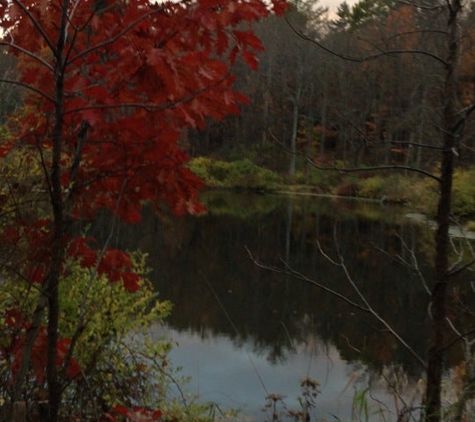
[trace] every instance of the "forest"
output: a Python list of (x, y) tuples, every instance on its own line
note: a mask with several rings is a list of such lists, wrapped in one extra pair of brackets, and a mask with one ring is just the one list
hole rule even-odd
[[(206, 126), (204, 130), (192, 132), (183, 140), (193, 156), (209, 155), (226, 159), (249, 158), (258, 164), (277, 171), (294, 175), (308, 166), (306, 158), (323, 167), (339, 163), (354, 167), (365, 166), (397, 165), (431, 171), (438, 163), (438, 148), (441, 142), (440, 126), (443, 110), (442, 86), (444, 81), (447, 26), (445, 10), (440, 6), (423, 5), (419, 7), (411, 2), (384, 0), (370, 1), (360, 0), (351, 6), (342, 2), (334, 17), (316, 1), (296, 1), (284, 17), (271, 17), (254, 25), (265, 50), (258, 55), (259, 65), (255, 72), (237, 63), (235, 71), (237, 76), (236, 86), (249, 97), (249, 104), (241, 106), (240, 114)], [(475, 3), (467, 2), (460, 17), (461, 35), (460, 68), (457, 83), (457, 96), (461, 109), (472, 106), (475, 96)], [(465, 122), (464, 136), (458, 143), (459, 165), (469, 168), (473, 163), (474, 133), (472, 120)]]
[[(205, 213), (198, 194), (210, 181), (263, 191), (302, 184), (312, 191), (372, 197), (383, 202), (407, 202), (406, 191), (429, 205), (435, 226), (432, 279), (426, 285), (430, 303), (426, 356), (413, 355), (425, 372), (425, 390), (417, 409), (407, 409), (401, 418), (416, 412), (424, 422), (469, 420), (475, 393), (473, 330), (458, 331), (451, 307), (459, 287), (454, 280), (475, 264), (474, 252), (454, 257), (450, 226), (474, 215), (474, 200), (475, 3), (461, 0), (437, 1), (361, 0), (352, 5), (341, 3), (334, 17), (316, 1), (202, 0), (151, 3), (147, 0), (16, 0), (0, 2), (0, 91), (1, 97), (0, 212), (0, 420), (7, 422), (213, 420), (206, 405), (187, 405), (169, 393), (177, 383), (167, 358), (171, 345), (167, 340), (153, 341), (143, 333), (168, 316), (172, 304), (158, 299), (148, 277), (147, 257), (139, 251), (117, 249), (110, 244), (119, 223), (138, 224), (147, 203), (159, 214), (165, 207), (178, 216)], [(466, 348), (466, 371), (458, 402), (450, 410), (443, 407), (443, 376), (448, 349), (456, 344)], [(95, 238), (87, 228), (104, 213), (109, 213), (102, 239)], [(366, 312), (384, 325), (384, 319), (360, 296)], [(474, 313), (465, 306), (456, 317), (471, 319)], [(334, 263), (345, 272), (344, 256), (336, 256)], [(386, 324), (388, 330), (399, 341), (403, 340)]]

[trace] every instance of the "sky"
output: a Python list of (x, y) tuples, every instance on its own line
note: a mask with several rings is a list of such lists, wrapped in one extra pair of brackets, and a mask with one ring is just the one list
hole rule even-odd
[[(325, 7), (329, 7), (330, 12), (336, 13), (337, 7), (345, 0), (320, 0), (320, 4)], [(347, 1), (348, 4), (351, 4), (355, 1)]]
[[(181, 376), (191, 376), (191, 382), (185, 386), (188, 391), (198, 395), (200, 402), (215, 402), (224, 409), (237, 408), (241, 410), (238, 420), (252, 422), (268, 419), (262, 410), (266, 402), (265, 397), (269, 394), (283, 394), (285, 403), (291, 408), (299, 408), (297, 397), (302, 393), (298, 383), (307, 375), (321, 383), (314, 416), (318, 419), (334, 420), (333, 415), (337, 414), (345, 421), (350, 421), (352, 417), (355, 392), (366, 386), (368, 372), (364, 366), (344, 361), (335, 347), (325, 345), (319, 340), (307, 339), (308, 343), (298, 345), (281, 361), (271, 362), (264, 353), (257, 353), (253, 344), (245, 342), (238, 344), (223, 335), (207, 338), (195, 333), (181, 332), (161, 326), (156, 328), (156, 336), (164, 335), (178, 344), (170, 353), (171, 361), (178, 366), (182, 366)], [(384, 405), (389, 414), (393, 409), (394, 397), (389, 396), (385, 390), (375, 387), (367, 397), (367, 403), (370, 414)], [(375, 412), (376, 418), (370, 416), (368, 420), (380, 420), (380, 414)]]
[[(329, 9), (329, 14), (332, 19), (336, 14), (337, 9), (339, 5), (345, 1), (345, 0), (319, 0), (318, 4), (324, 7), (328, 7)], [(354, 4), (357, 0), (347, 0), (346, 1), (350, 6)]]

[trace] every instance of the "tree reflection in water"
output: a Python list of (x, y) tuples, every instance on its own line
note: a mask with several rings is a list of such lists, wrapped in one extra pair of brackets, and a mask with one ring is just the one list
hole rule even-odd
[[(430, 230), (404, 217), (405, 208), (383, 207), (379, 204), (345, 202), (313, 197), (290, 198), (281, 196), (246, 195), (211, 192), (202, 198), (210, 213), (200, 217), (176, 218), (164, 213), (157, 216), (147, 211), (140, 226), (121, 226), (116, 236), (116, 242), (131, 249), (139, 248), (148, 253), (154, 283), (161, 296), (174, 304), (173, 314), (168, 320), (168, 330), (181, 344), (174, 352), (175, 361), (193, 376), (196, 389), (205, 398), (232, 405), (263, 406), (266, 393), (283, 393), (294, 399), (299, 393), (298, 381), (309, 374), (320, 382), (322, 394), (317, 400), (319, 414), (328, 417), (330, 412), (345, 418), (349, 411), (339, 407), (343, 403), (350, 408), (354, 387), (368, 382), (386, 389), (404, 385), (406, 394), (415, 388), (421, 369), (407, 350), (400, 346), (392, 335), (368, 315), (360, 312), (337, 298), (296, 279), (258, 268), (246, 252), (246, 246), (260, 261), (279, 266), (283, 260), (298, 271), (354, 299), (355, 295), (341, 272), (320, 254), (317, 242), (330, 254), (334, 251), (335, 234), (347, 267), (370, 303), (422, 357), (425, 352), (428, 297), (416, 274), (383, 254), (406, 256), (410, 253), (402, 246), (401, 239), (418, 254), (420, 271), (427, 274), (428, 253), (433, 235)], [(388, 395), (383, 397), (384, 406), (388, 405)]]

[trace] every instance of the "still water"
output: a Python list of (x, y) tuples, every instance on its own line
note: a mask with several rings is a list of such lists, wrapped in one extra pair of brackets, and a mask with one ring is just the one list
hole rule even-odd
[[(345, 202), (327, 198), (250, 195), (211, 191), (202, 197), (210, 212), (200, 217), (176, 217), (166, 214), (145, 213), (142, 223), (138, 226), (121, 228), (117, 234), (116, 244), (148, 252), (152, 278), (161, 298), (169, 300), (174, 304), (173, 312), (162, 332), (178, 344), (171, 355), (174, 365), (183, 367), (182, 373), (193, 377), (187, 388), (204, 401), (213, 401), (223, 408), (231, 407), (242, 409), (239, 420), (270, 420), (270, 414), (261, 411), (269, 394), (283, 395), (287, 407), (298, 407), (299, 381), (308, 376), (318, 381), (320, 393), (315, 401), (314, 417), (328, 420), (365, 420), (367, 409), (355, 408), (355, 396), (363, 394), (372, 420), (379, 420), (382, 409), (390, 419), (403, 404), (389, 385), (403, 389), (406, 401), (414, 393), (422, 370), (409, 351), (400, 345), (391, 333), (373, 317), (323, 289), (331, 289), (356, 304), (363, 305), (352, 282), (367, 299), (371, 307), (389, 323), (417, 354), (424, 356), (428, 298), (420, 276), (430, 277), (429, 266), (433, 233), (427, 227), (405, 217), (408, 210), (369, 203)], [(417, 256), (418, 273), (411, 265), (414, 251)], [(300, 279), (285, 273), (285, 269), (301, 274)], [(330, 260), (344, 262), (345, 267), (335, 265)], [(258, 262), (270, 268), (259, 267)]]

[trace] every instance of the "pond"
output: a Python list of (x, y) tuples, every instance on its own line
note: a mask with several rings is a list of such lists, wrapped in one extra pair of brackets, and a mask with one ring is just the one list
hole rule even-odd
[[(427, 342), (424, 334), (427, 328), (429, 298), (420, 279), (430, 280), (433, 233), (427, 226), (406, 217), (407, 209), (366, 202), (355, 202), (326, 198), (239, 194), (227, 192), (206, 192), (202, 199), (210, 212), (200, 217), (175, 217), (165, 213), (146, 212), (139, 226), (119, 228), (115, 241), (122, 246), (148, 252), (153, 282), (162, 299), (169, 299), (175, 307), (162, 332), (178, 343), (171, 355), (174, 365), (183, 366), (183, 374), (192, 376), (188, 389), (204, 401), (213, 401), (223, 408), (241, 408), (239, 420), (271, 420), (269, 412), (262, 413), (268, 394), (282, 395), (288, 408), (297, 407), (302, 391), (298, 383), (307, 376), (319, 382), (320, 393), (315, 400), (314, 418), (330, 420), (365, 420), (367, 408), (371, 420), (380, 420), (380, 410), (391, 420), (401, 403), (395, 392), (396, 387), (404, 391), (406, 401), (416, 392), (422, 369), (413, 354), (424, 356)], [(362, 303), (354, 285), (370, 305), (412, 347), (412, 352), (402, 346), (381, 322), (347, 302)], [(345, 297), (348, 302), (324, 290), (330, 289)], [(344, 259), (344, 268), (331, 262)], [(418, 270), (411, 266), (416, 255)]]

